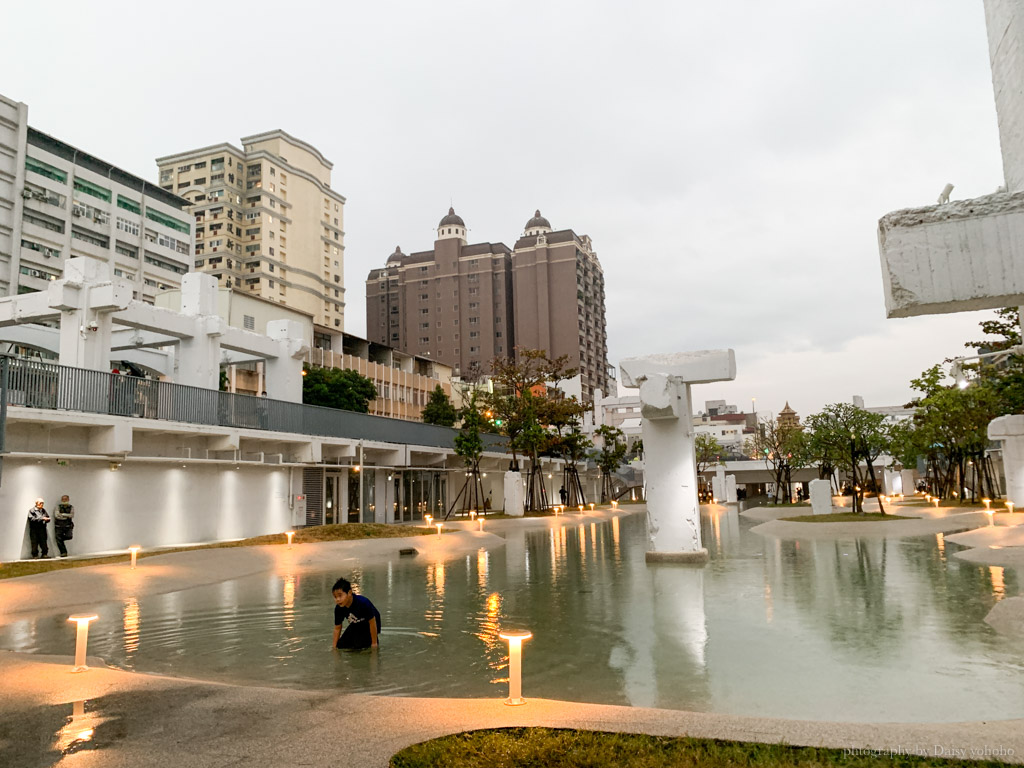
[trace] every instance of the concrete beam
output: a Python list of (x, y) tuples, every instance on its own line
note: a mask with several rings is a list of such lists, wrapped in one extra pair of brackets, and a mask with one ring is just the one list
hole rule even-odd
[(95, 427), (90, 430), (88, 443), (90, 453), (110, 455), (131, 453), (133, 446), (133, 433), (131, 425), (124, 423), (114, 423), (116, 424)]

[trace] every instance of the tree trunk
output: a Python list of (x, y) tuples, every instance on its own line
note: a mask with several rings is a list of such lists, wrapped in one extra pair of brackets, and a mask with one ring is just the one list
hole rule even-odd
[(876, 478), (874, 473), (872, 460), (868, 456), (867, 461), (867, 470), (873, 486), (876, 492), (876, 497), (878, 501), (880, 513), (884, 516), (886, 513), (882, 500), (882, 494), (879, 489)]

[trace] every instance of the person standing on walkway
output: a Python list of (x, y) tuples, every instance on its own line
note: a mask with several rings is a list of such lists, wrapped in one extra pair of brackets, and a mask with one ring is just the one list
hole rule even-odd
[(40, 556), (44, 558), (48, 557), (48, 543), (47, 524), (51, 519), (44, 506), (43, 498), (38, 498), (28, 513), (28, 520), (31, 549), (31, 555), (33, 559)]
[(73, 532), (74, 524), (73, 520), (74, 514), (74, 507), (70, 504), (68, 495), (63, 495), (60, 502), (54, 511), (54, 525), (55, 541), (61, 557), (67, 557), (68, 553), (66, 547), (65, 542), (73, 538)]

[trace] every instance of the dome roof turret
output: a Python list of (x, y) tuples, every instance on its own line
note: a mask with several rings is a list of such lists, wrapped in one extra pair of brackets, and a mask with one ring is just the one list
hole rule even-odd
[(444, 226), (455, 225), (465, 227), (465, 222), (460, 216), (456, 214), (453, 207), (450, 207), (448, 214), (441, 219), (438, 226)]
[(541, 227), (551, 230), (551, 224), (546, 218), (542, 216), (540, 210), (536, 210), (534, 215), (526, 224), (525, 229), (528, 230)]

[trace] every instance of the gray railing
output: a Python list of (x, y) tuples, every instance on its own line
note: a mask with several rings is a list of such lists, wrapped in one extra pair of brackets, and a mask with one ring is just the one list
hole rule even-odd
[[(354, 412), (223, 392), (144, 378), (38, 362), (5, 356), (3, 362), (7, 374), (6, 405), (144, 418), (198, 424), (417, 445), (453, 448), (454, 429)], [(505, 451), (506, 439), (497, 435), (483, 434), (485, 450)]]

